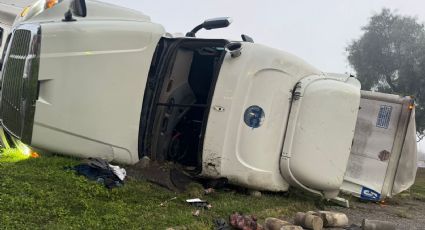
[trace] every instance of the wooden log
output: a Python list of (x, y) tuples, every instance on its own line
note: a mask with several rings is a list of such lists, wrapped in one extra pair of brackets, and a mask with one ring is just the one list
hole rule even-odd
[(287, 225), (282, 227), (278, 230), (302, 230), (304, 229), (300, 226), (294, 225)]
[(272, 217), (265, 219), (265, 230), (280, 230), (283, 226), (292, 225), (292, 224), (286, 221), (281, 220), (276, 218), (270, 218)]
[(393, 223), (385, 221), (373, 220), (364, 219), (362, 225), (362, 229), (365, 230), (396, 230), (396, 226)]
[(324, 225), (324, 227), (337, 227), (342, 228), (348, 226), (349, 223), (348, 218), (346, 215), (347, 214), (342, 213), (326, 211), (320, 211), (316, 214), (322, 218)]
[(302, 212), (298, 212), (298, 214), (297, 212), (294, 218), (294, 224), (297, 225), (301, 225), (302, 227), (304, 220), (304, 218), (306, 214)]
[(312, 212), (306, 213), (298, 212), (300, 213), (297, 213), (294, 220), (295, 224), (296, 225), (300, 225), (305, 228), (315, 230), (322, 230), (323, 228), (323, 221), (321, 217), (317, 216), (312, 214)]
[(323, 228), (323, 220), (319, 217), (315, 215), (307, 214), (305, 217), (304, 223), (303, 227), (314, 230), (322, 230)]

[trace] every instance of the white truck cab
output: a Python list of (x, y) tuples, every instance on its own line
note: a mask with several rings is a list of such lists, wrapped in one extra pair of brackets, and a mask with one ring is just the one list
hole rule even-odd
[(194, 38), (196, 31), (202, 28), (211, 29), (230, 24), (226, 19), (212, 20), (200, 25), (184, 37), (174, 38), (167, 35), (161, 25), (151, 22), (148, 16), (135, 11), (96, 1), (63, 0), (53, 7), (31, 15), (16, 26), (6, 55), (1, 98), (0, 117), (3, 128), (11, 135), (29, 145), (54, 152), (81, 157), (99, 157), (125, 164), (133, 164), (146, 155), (157, 161), (172, 161), (188, 167), (193, 175), (211, 178), (227, 178), (231, 183), (258, 190), (285, 191), (292, 185), (329, 198), (336, 197), (344, 180), (352, 145), (360, 102), (360, 83), (353, 77), (336, 77), (325, 74), (293, 55), (246, 40), (240, 41)]

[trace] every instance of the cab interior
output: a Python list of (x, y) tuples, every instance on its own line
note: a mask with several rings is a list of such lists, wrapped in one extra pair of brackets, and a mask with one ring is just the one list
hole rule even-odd
[(140, 125), (139, 148), (140, 157), (147, 156), (156, 161), (169, 161), (177, 163), (194, 172), (200, 172), (202, 164), (202, 152), (203, 140), (216, 81), (226, 52), (224, 47), (229, 41), (223, 40), (184, 38), (174, 39), (163, 38), (159, 44), (152, 62), (148, 79)]

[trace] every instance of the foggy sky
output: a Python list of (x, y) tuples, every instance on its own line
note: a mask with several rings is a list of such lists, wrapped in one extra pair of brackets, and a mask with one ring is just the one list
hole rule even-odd
[(244, 1), (238, 0), (182, 0), (178, 1), (164, 0), (149, 1), (143, 0), (103, 0), (108, 2), (138, 10), (150, 16), (152, 21), (162, 24), (169, 33), (180, 32), (184, 33), (190, 30), (205, 19), (214, 17), (229, 16), (233, 18), (234, 22), (229, 28), (210, 31), (201, 31), (197, 36), (202, 37), (220, 37), (240, 40), (240, 34), (247, 34), (254, 38), (255, 42), (260, 43), (293, 53), (325, 72), (353, 73), (347, 62), (345, 48), (354, 39), (361, 36), (361, 27), (367, 24), (368, 20), (372, 14), (380, 11), (384, 7), (396, 10), (402, 14), (416, 16), (421, 22), (425, 21), (425, 0), (328, 0), (314, 1), (300, 0), (296, 1), (280, 0)]

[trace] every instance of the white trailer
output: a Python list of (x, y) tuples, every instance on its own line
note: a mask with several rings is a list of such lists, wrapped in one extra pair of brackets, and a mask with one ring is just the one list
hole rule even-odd
[(373, 92), (362, 91), (362, 96), (353, 144), (347, 169), (341, 189), (346, 192), (354, 195), (366, 200), (378, 201), (397, 194), (408, 189), (415, 181), (418, 160), (416, 134), (414, 102), (412, 98)]
[(65, 0), (50, 9), (30, 8), (29, 16), (22, 19), (14, 30), (5, 60), (0, 109), (1, 123), (7, 133), (29, 145), (54, 152), (81, 157), (99, 157), (125, 164), (134, 164), (144, 155), (158, 161), (173, 161), (187, 167), (193, 175), (211, 178), (227, 178), (231, 183), (258, 190), (285, 191), (292, 185), (329, 198), (336, 197), (343, 183), (350, 154), (361, 97), (359, 81), (349, 76), (333, 76), (324, 73), (291, 54), (254, 43), (246, 37), (241, 41), (195, 38), (196, 31), (202, 28), (211, 29), (228, 26), (230, 22), (225, 18), (206, 21), (183, 37), (175, 38), (168, 36), (161, 25), (151, 22), (148, 16), (135, 11), (95, 1), (73, 0)]

